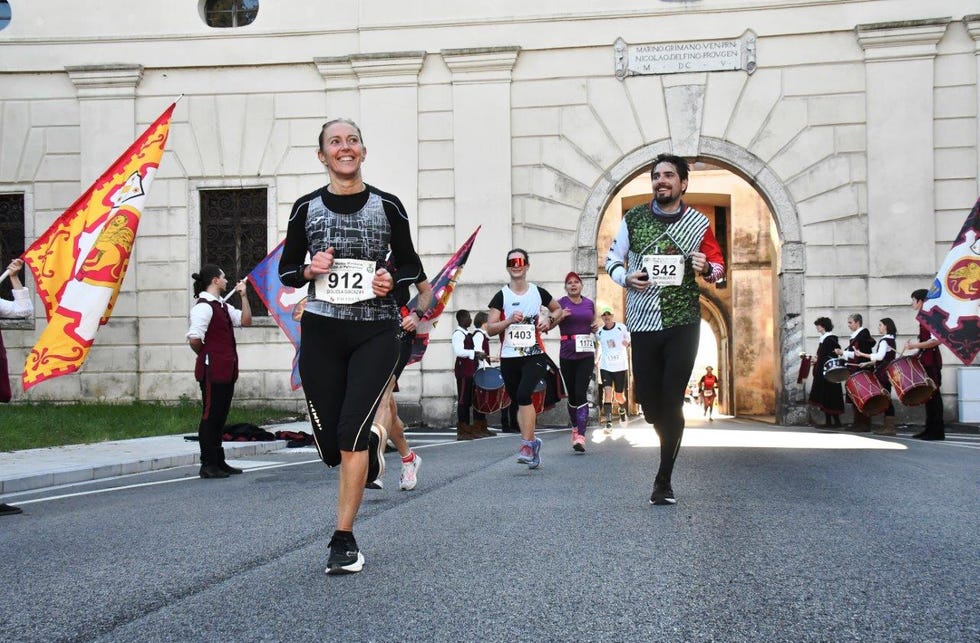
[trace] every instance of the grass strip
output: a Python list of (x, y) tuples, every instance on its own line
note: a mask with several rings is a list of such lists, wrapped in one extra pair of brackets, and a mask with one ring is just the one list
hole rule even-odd
[[(185, 399), (175, 405), (149, 402), (134, 402), (126, 404), (87, 403), (59, 404), (44, 402), (0, 405), (0, 451), (8, 451), (165, 435), (196, 434), (201, 412), (200, 402)], [(294, 411), (265, 407), (233, 407), (226, 424), (249, 423), (260, 426), (302, 420), (304, 416)]]

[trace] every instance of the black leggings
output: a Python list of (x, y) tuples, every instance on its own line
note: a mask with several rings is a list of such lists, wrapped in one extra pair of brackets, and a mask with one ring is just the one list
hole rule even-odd
[(684, 397), (697, 354), (701, 324), (695, 323), (670, 328), (660, 331), (631, 332), (635, 399), (641, 404), (646, 422), (653, 424), (661, 442), (661, 461), (658, 473), (658, 479), (669, 481), (680, 446), (685, 425), (683, 413)]
[(532, 395), (538, 383), (546, 377), (548, 368), (545, 354), (500, 359), (500, 369), (505, 383), (505, 387), (512, 401), (519, 406), (526, 406), (532, 404)]
[(399, 355), (398, 326), (395, 320), (371, 321), (341, 320), (305, 312), (301, 321), (301, 343), (299, 367), (316, 445), (321, 458), (329, 467), (340, 464), (340, 451), (361, 451), (367, 448), (370, 427), (387, 384), (395, 369)]
[(568, 397), (567, 404), (571, 407), (578, 407), (587, 403), (587, 390), (594, 368), (594, 358), (589, 358), (573, 360), (569, 359), (560, 359), (560, 368)]

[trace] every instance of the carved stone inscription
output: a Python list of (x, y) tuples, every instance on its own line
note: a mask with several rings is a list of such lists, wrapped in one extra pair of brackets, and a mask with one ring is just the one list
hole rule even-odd
[(629, 45), (620, 37), (614, 44), (615, 75), (621, 80), (630, 75), (744, 70), (751, 74), (756, 70), (756, 35), (750, 29), (737, 39), (687, 42), (655, 43)]

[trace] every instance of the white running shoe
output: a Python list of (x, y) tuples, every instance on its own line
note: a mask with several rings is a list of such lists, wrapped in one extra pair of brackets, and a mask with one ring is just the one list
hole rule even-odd
[(418, 454), (414, 452), (414, 459), (409, 462), (402, 462), (400, 477), (400, 490), (413, 490), (417, 484), (417, 474), (422, 460)]

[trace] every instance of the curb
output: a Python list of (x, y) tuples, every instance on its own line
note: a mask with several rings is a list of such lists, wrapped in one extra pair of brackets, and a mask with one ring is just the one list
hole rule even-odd
[[(79, 464), (20, 477), (0, 480), (0, 494), (7, 494), (30, 491), (50, 487), (97, 480), (131, 474), (141, 473), (197, 464), (200, 460), (199, 453), (195, 452), (132, 459), (118, 463), (94, 465)], [(285, 449), (288, 442), (284, 440), (258, 442), (225, 442), (221, 445), (229, 456), (243, 457)]]

